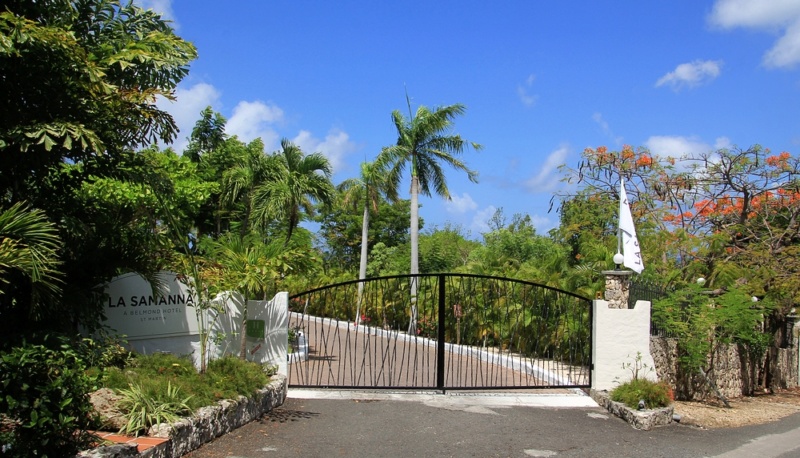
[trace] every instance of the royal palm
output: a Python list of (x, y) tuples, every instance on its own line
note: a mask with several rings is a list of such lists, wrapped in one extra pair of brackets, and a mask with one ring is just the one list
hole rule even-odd
[[(471, 146), (474, 150), (481, 150), (481, 145), (466, 140), (457, 134), (451, 134), (454, 119), (458, 116), (464, 114), (466, 109), (463, 105), (457, 104), (436, 108), (432, 111), (424, 106), (420, 106), (412, 116), (409, 102), (409, 119), (397, 110), (393, 111), (392, 117), (398, 136), (396, 144), (385, 148), (381, 151), (377, 163), (388, 168), (389, 196), (396, 197), (399, 182), (407, 166), (411, 169), (411, 185), (410, 189), (411, 207), (410, 227), (411, 255), (410, 274), (415, 275), (419, 273), (418, 254), (419, 222), (419, 193), (431, 197), (431, 188), (438, 195), (449, 200), (450, 195), (442, 165), (448, 165), (453, 168), (466, 172), (470, 181), (477, 182), (477, 173), (469, 168), (458, 157)], [(412, 314), (408, 333), (416, 333), (416, 277), (412, 277), (411, 290)]]

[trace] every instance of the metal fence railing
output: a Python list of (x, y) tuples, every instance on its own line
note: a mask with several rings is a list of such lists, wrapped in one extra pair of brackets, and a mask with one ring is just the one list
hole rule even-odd
[(452, 390), (589, 387), (591, 380), (591, 301), (572, 293), (520, 280), (467, 274), (424, 274), (374, 278), (331, 285), (290, 296), (290, 326), (302, 333), (308, 345), (308, 359), (289, 366), (289, 386), (360, 388), (428, 388)]
[(654, 308), (652, 305), (655, 301), (669, 296), (670, 289), (662, 285), (650, 282), (642, 281), (632, 281), (629, 285), (629, 294), (628, 307), (632, 309), (638, 300), (647, 301), (651, 303), (651, 319), (650, 332), (652, 336), (667, 337), (673, 337), (671, 333), (659, 326), (657, 320), (653, 319), (653, 312)]

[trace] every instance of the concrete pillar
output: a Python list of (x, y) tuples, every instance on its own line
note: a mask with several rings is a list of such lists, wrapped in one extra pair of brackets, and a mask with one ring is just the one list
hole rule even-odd
[(633, 372), (638, 370), (638, 377), (657, 381), (657, 376), (654, 361), (650, 351), (650, 320), (651, 304), (647, 301), (637, 301), (633, 309), (628, 309), (628, 288), (630, 271), (606, 271), (606, 300), (594, 300), (593, 305), (593, 335), (592, 358), (593, 362), (592, 381), (592, 389), (597, 391), (610, 390), (632, 378)]

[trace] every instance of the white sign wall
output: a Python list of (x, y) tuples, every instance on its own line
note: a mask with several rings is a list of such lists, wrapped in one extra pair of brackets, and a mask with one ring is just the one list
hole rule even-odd
[(197, 297), (191, 293), (187, 285), (178, 280), (177, 274), (169, 272), (160, 272), (157, 276), (158, 284), (152, 285), (135, 272), (116, 277), (107, 285), (104, 306), (108, 326), (132, 340), (144, 338), (182, 336), (198, 334), (196, 311)]
[[(188, 286), (179, 280), (176, 273), (162, 272), (158, 274), (158, 284), (153, 286), (138, 274), (132, 273), (116, 277), (106, 286), (106, 294), (103, 304), (108, 320), (105, 324), (127, 339), (132, 350), (144, 354), (160, 352), (189, 356), (193, 359), (196, 367), (200, 367), (200, 341), (197, 314), (197, 297), (191, 294)], [(214, 358), (230, 355), (239, 355), (242, 330), (242, 312), (247, 303), (248, 329), (244, 330), (246, 337), (246, 356), (248, 360), (267, 365), (277, 365), (281, 374), (287, 374), (288, 322), (288, 293), (279, 293), (270, 301), (246, 301), (238, 292), (225, 292), (217, 296), (212, 302), (214, 306), (206, 318), (211, 334), (207, 356)]]

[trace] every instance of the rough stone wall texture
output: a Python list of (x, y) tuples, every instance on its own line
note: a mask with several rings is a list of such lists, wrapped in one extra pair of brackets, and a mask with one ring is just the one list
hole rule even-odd
[(774, 387), (783, 389), (796, 387), (799, 385), (798, 376), (798, 348), (796, 346), (788, 348), (772, 348), (769, 355), (773, 357), (773, 383)]
[(673, 421), (674, 407), (672, 406), (657, 409), (645, 410), (637, 410), (629, 408), (625, 404), (617, 402), (611, 400), (608, 392), (592, 390), (590, 394), (599, 405), (607, 410), (612, 414), (626, 421), (633, 427), (640, 430), (650, 430), (656, 427), (671, 424)]
[(271, 383), (251, 397), (241, 397), (237, 400), (220, 401), (216, 406), (201, 408), (190, 418), (184, 419), (175, 424), (161, 424), (150, 429), (149, 436), (169, 438), (164, 444), (146, 450), (140, 454), (136, 452), (135, 446), (116, 446), (102, 447), (82, 453), (78, 457), (107, 458), (120, 458), (132, 456), (143, 458), (172, 458), (182, 456), (216, 438), (258, 418), (265, 413), (284, 403), (287, 391), (287, 378), (279, 375), (274, 377)]
[(615, 309), (623, 309), (628, 308), (630, 271), (605, 271), (605, 286), (604, 299), (609, 303), (608, 307)]
[[(709, 359), (709, 371), (705, 374), (723, 396), (734, 398), (751, 394), (751, 379), (759, 376), (758, 371), (750, 363), (738, 345), (734, 344), (719, 345)], [(659, 380), (664, 380), (674, 387), (676, 398), (684, 400), (703, 400), (716, 395), (712, 388), (706, 383), (702, 374), (682, 374), (679, 370), (677, 344), (676, 338), (651, 337), (650, 348)], [(772, 388), (788, 388), (798, 386), (797, 347), (784, 349), (772, 348), (764, 358), (770, 357), (769, 369), (772, 374)], [(757, 367), (763, 367), (764, 359), (758, 362)]]
[(230, 432), (258, 418), (275, 407), (283, 404), (286, 395), (285, 378), (282, 377), (249, 398), (241, 397), (237, 400), (220, 401), (217, 406), (202, 408), (192, 417), (173, 425), (161, 425), (161, 428), (151, 432), (152, 436), (170, 438), (167, 457), (179, 457), (222, 435)]

